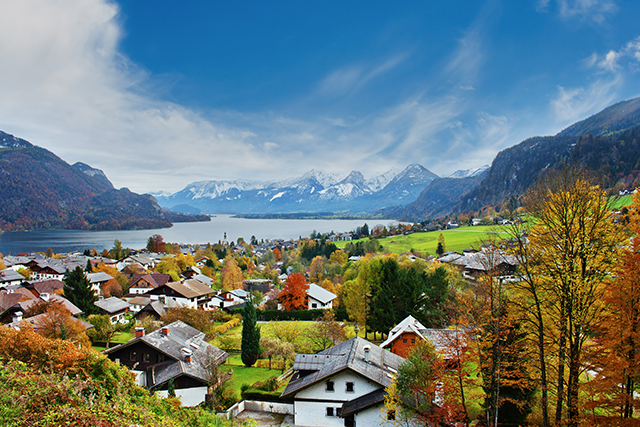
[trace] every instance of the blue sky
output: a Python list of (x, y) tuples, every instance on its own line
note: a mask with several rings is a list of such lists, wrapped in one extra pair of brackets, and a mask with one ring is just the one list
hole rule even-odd
[(640, 2), (612, 0), (446, 1), (373, 2), (369, 1), (178, 2), (163, 0), (110, 1), (98, 0), (18, 0), (0, 2), (0, 128), (53, 151), (70, 163), (81, 161), (103, 170), (117, 187), (126, 186), (137, 192), (177, 191), (192, 181), (214, 179), (280, 179), (299, 175), (313, 168), (330, 172), (362, 171), (367, 177), (416, 162), (443, 176), (458, 170), (488, 165), (499, 151), (534, 135), (551, 135), (615, 102), (640, 96)]

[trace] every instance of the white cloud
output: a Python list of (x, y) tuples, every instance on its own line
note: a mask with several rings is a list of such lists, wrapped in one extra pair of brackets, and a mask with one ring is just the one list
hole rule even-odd
[(616, 90), (619, 86), (622, 80), (621, 76), (617, 75), (612, 78), (607, 80), (601, 79), (595, 81), (586, 87), (565, 88), (559, 85), (557, 97), (551, 101), (551, 108), (557, 123), (565, 126), (587, 117), (603, 109), (612, 103), (616, 98)]
[(616, 5), (614, 0), (558, 0), (559, 14), (564, 19), (575, 18), (586, 21), (593, 21), (599, 24), (604, 23), (608, 17), (616, 12), (618, 8)]

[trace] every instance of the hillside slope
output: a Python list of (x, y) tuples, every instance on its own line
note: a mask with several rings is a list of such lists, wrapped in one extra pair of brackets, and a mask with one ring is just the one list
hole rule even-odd
[(165, 218), (160, 207), (152, 196), (133, 193), (126, 189), (115, 190), (102, 171), (83, 164), (73, 167), (48, 150), (36, 146), (26, 141), (0, 131), (0, 215), (0, 229), (5, 231), (16, 230), (62, 228), (81, 229), (126, 229), (170, 227), (171, 223)]

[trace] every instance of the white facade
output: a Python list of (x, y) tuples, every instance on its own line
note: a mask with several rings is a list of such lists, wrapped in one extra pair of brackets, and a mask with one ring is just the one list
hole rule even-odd
[[(296, 393), (294, 403), (294, 420), (296, 425), (305, 426), (332, 427), (344, 427), (344, 420), (338, 414), (344, 402), (350, 401), (379, 389), (381, 386), (349, 370), (338, 373), (325, 380), (312, 385)], [(355, 424), (361, 426), (380, 425), (382, 412), (377, 412), (378, 420), (373, 424)], [(333, 391), (329, 390), (327, 386), (328, 381), (333, 383)], [(353, 391), (347, 391), (348, 383), (352, 384)], [(359, 419), (362, 413), (354, 415)], [(330, 412), (326, 408), (331, 408)]]
[(331, 309), (332, 307), (332, 301), (330, 301), (326, 304), (310, 296), (308, 298), (308, 308), (309, 310), (318, 309)]

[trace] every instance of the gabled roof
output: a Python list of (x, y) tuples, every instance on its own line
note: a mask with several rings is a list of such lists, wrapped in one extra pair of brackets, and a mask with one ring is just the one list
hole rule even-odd
[(149, 274), (134, 274), (130, 281), (130, 287), (133, 287), (139, 280), (143, 279), (150, 284), (155, 288), (163, 285), (167, 283), (171, 280), (171, 276), (168, 274), (154, 273)]
[(183, 282), (170, 282), (149, 292), (156, 295), (160, 295), (166, 292), (166, 288), (171, 289), (183, 297), (188, 299), (200, 297), (211, 294), (215, 292), (212, 288), (196, 280), (190, 279)]
[(334, 300), (337, 296), (331, 292), (326, 290), (323, 288), (311, 282), (307, 291), (307, 295), (312, 298), (324, 304), (326, 304)]
[[(205, 334), (181, 321), (176, 321), (164, 327), (170, 331), (166, 335), (160, 329), (144, 335), (104, 351), (108, 355), (138, 342), (142, 342), (174, 360), (152, 366), (148, 370), (148, 388), (157, 387), (170, 379), (184, 374), (205, 382), (209, 381), (209, 372), (207, 366), (213, 362), (218, 365), (223, 363), (230, 355), (205, 341)], [(192, 362), (184, 362), (181, 350), (186, 348), (192, 352)]]
[(422, 339), (431, 343), (438, 352), (446, 356), (450, 352), (449, 348), (449, 344), (455, 341), (457, 335), (463, 332), (453, 329), (431, 329), (424, 326), (417, 320), (413, 316), (409, 315), (391, 330), (387, 339), (379, 347), (384, 348), (389, 346), (405, 332), (413, 332)]
[[(348, 369), (385, 388), (391, 384), (391, 379), (404, 359), (381, 348), (361, 338), (357, 337), (315, 354), (297, 354), (294, 363), (293, 370), (297, 371), (283, 392), (281, 397), (290, 396), (307, 387), (330, 377), (341, 371)], [(365, 361), (365, 347), (369, 347), (369, 362)], [(301, 371), (314, 371), (306, 376), (298, 376)]]
[(0, 310), (4, 311), (9, 308), (21, 301), (35, 299), (37, 298), (27, 289), (23, 287), (20, 287), (15, 289), (6, 289), (0, 290)]
[[(16, 330), (19, 330), (27, 325), (33, 327), (35, 332), (39, 332), (41, 328), (40, 327), (42, 321), (46, 320), (47, 313), (42, 313), (35, 316), (24, 318), (22, 320), (9, 323), (4, 326), (6, 326)], [(75, 321), (80, 323), (83, 327), (85, 331), (94, 327), (95, 326), (81, 319), (74, 318)]]
[(94, 302), (94, 305), (98, 307), (108, 313), (113, 314), (122, 311), (131, 307), (131, 304), (116, 297), (111, 297), (107, 298)]
[(359, 397), (353, 400), (343, 403), (341, 414), (340, 416), (343, 418), (348, 416), (352, 414), (360, 412), (368, 408), (384, 402), (387, 392), (382, 388), (381, 388)]
[(63, 289), (64, 283), (57, 279), (51, 279), (47, 280), (33, 282), (29, 282), (25, 287), (32, 289), (39, 295), (42, 293), (48, 293), (50, 294), (55, 292), (55, 291)]
[(4, 270), (0, 271), (0, 283), (4, 283), (16, 281), (21, 281), (25, 280), (25, 277), (19, 273), (13, 270), (9, 269), (8, 270)]
[(88, 280), (91, 284), (105, 282), (110, 280), (114, 278), (113, 277), (106, 273), (102, 272), (97, 272), (95, 273), (87, 273), (86, 276)]
[(141, 309), (138, 315), (141, 313), (154, 313), (158, 315), (158, 317), (163, 317), (166, 312), (165, 307), (163, 303), (157, 300), (156, 301), (152, 301)]

